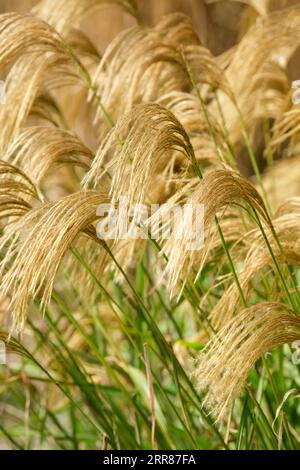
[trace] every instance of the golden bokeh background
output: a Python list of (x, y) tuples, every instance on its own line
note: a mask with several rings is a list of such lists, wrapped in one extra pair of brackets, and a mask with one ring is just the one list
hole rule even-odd
[[(300, 4), (300, 0), (252, 0), (256, 5), (256, 10), (247, 3), (252, 1), (250, 0), (136, 0), (143, 24), (151, 26), (157, 23), (164, 15), (174, 12), (181, 12), (191, 17), (195, 28), (203, 44), (207, 47), (216, 55), (222, 53), (237, 43), (241, 36), (257, 18), (257, 11), (263, 13), (266, 9), (270, 12), (283, 7)], [(120, 31), (134, 24), (134, 20), (117, 6), (107, 5), (85, 18), (81, 27), (93, 41), (100, 51), (104, 50), (107, 45)], [(0, 13), (15, 11), (28, 12), (39, 0), (0, 0)]]

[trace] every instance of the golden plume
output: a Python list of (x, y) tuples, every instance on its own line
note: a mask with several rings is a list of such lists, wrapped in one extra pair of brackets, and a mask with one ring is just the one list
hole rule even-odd
[(13, 316), (12, 331), (21, 332), (24, 326), (30, 299), (35, 298), (44, 286), (41, 296), (41, 304), (45, 309), (50, 300), (55, 277), (61, 261), (67, 251), (79, 234), (87, 230), (96, 218), (96, 210), (99, 204), (107, 201), (107, 197), (102, 193), (94, 191), (76, 193), (53, 203), (48, 203), (30, 211), (8, 229), (1, 241), (1, 249), (8, 245), (9, 249), (1, 263), (1, 271), (3, 275), (1, 283), (1, 296), (10, 295), (10, 308)]
[(194, 374), (199, 391), (206, 393), (203, 403), (212, 414), (218, 422), (224, 421), (230, 411), (234, 400), (240, 396), (246, 384), (247, 378), (256, 361), (264, 354), (279, 345), (292, 342), (300, 339), (300, 320), (298, 316), (284, 305), (279, 303), (265, 302), (242, 310), (213, 337), (199, 356), (196, 362)]

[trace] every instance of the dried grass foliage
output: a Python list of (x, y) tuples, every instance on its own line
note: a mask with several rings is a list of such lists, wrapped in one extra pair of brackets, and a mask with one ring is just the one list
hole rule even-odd
[[(167, 259), (158, 261), (167, 288), (171, 294), (199, 276), (207, 261), (216, 259), (222, 247), (216, 224), (219, 217), (225, 239), (232, 246), (233, 260), (243, 265), (238, 275), (241, 288), (247, 300), (253, 278), (267, 267), (275, 272), (270, 247), (280, 265), (299, 265), (299, 199), (295, 198), (271, 217), (259, 189), (239, 173), (236, 165), (245, 134), (241, 114), (255, 146), (255, 132), (266, 118), (273, 124), (269, 147), (286, 155), (293, 154), (298, 169), (296, 146), (299, 128), (299, 107), (291, 108), (287, 65), (300, 41), (300, 9), (296, 7), (282, 12), (269, 13), (271, 2), (249, 2), (262, 17), (244, 36), (236, 47), (219, 57), (214, 57), (200, 42), (189, 19), (180, 14), (170, 15), (153, 28), (138, 25), (121, 33), (110, 45), (103, 56), (83, 33), (76, 29), (84, 15), (105, 3), (117, 4), (138, 19), (135, 2), (125, 0), (106, 2), (92, 0), (78, 1), (44, 0), (28, 15), (11, 13), (0, 16), (0, 68), (6, 76), (7, 101), (0, 109), (0, 218), (4, 220), (0, 247), (3, 254), (1, 264), (1, 296), (9, 297), (13, 332), (21, 332), (24, 327), (30, 301), (38, 298), (45, 309), (49, 303), (56, 275), (71, 246), (77, 245), (104, 284), (112, 263), (95, 238), (96, 208), (102, 202), (118, 203), (121, 196), (127, 196), (130, 204), (185, 201), (204, 204), (206, 244), (203, 249), (191, 253), (184, 241), (171, 238), (162, 244), (162, 252)], [(228, 276), (229, 286), (210, 313), (209, 320), (217, 332), (198, 359), (195, 373), (201, 390), (208, 390), (205, 402), (221, 421), (243, 389), (249, 371), (259, 357), (271, 348), (300, 337), (300, 322), (294, 311), (282, 304), (283, 293), (270, 293), (270, 301), (244, 309), (234, 280)], [(110, 247), (117, 258), (126, 267), (133, 266), (138, 252), (144, 250), (147, 243), (123, 243), (119, 239)], [(68, 99), (86, 110), (86, 119), (78, 135), (76, 117), (69, 109)], [(239, 211), (258, 214), (269, 241), (268, 248), (261, 231), (249, 217), (243, 223)], [(57, 200), (49, 195), (48, 188), (53, 181), (69, 195)], [(85, 126), (94, 133), (92, 146), (83, 130)], [(267, 190), (271, 206), (279, 205), (271, 191)], [(69, 259), (74, 282), (80, 277)], [(266, 188), (271, 184), (268, 173), (263, 179)], [(57, 166), (63, 166), (63, 172), (56, 174)], [(289, 165), (289, 160), (284, 160), (278, 165)], [(227, 258), (223, 253), (220, 264)]]
[(10, 308), (13, 313), (12, 331), (20, 332), (24, 327), (29, 300), (35, 297), (43, 290), (41, 296), (41, 302), (45, 309), (50, 300), (56, 273), (62, 260), (68, 249), (79, 235), (83, 232), (89, 233), (88, 229), (96, 218), (96, 210), (100, 203), (107, 203), (107, 196), (95, 191), (76, 193), (55, 202), (46, 204), (30, 211), (15, 223), (9, 227), (2, 239), (1, 244), (2, 249), (9, 244), (9, 248), (1, 264), (2, 279), (1, 284), (1, 291), (3, 296), (13, 293), (10, 304)]
[(74, 135), (69, 131), (63, 129), (53, 128), (49, 133), (49, 127), (31, 126), (21, 131), (8, 147), (6, 152), (3, 156), (3, 161), (8, 161), (23, 170), (25, 174), (31, 175), (31, 180), (38, 186), (46, 176), (48, 171), (55, 169), (57, 166), (65, 164), (82, 167), (87, 169), (94, 157), (93, 152), (87, 147)]
[(234, 399), (240, 395), (245, 385), (249, 372), (259, 358), (264, 354), (278, 345), (298, 340), (300, 332), (300, 319), (293, 311), (288, 310), (286, 306), (278, 303), (266, 302), (240, 311), (236, 317), (227, 323), (209, 343), (199, 357), (196, 365), (195, 376), (200, 390), (207, 392), (203, 404), (212, 412), (218, 421), (222, 421), (230, 412)]
[(190, 278), (193, 272), (192, 268), (195, 267), (198, 271), (195, 277), (197, 278), (203, 267), (207, 256), (212, 246), (217, 233), (215, 222), (215, 217), (224, 209), (228, 206), (238, 203), (248, 204), (260, 214), (267, 224), (270, 223), (267, 212), (262, 199), (253, 186), (238, 174), (232, 171), (220, 170), (215, 170), (206, 173), (203, 179), (193, 189), (193, 193), (185, 199), (187, 204), (203, 204), (205, 210), (204, 217), (205, 243), (203, 249), (191, 252), (188, 247), (188, 240), (176, 240), (172, 237), (165, 242), (164, 251), (168, 259), (166, 267), (166, 273), (168, 281), (168, 286), (171, 291), (176, 288), (183, 272), (186, 279)]

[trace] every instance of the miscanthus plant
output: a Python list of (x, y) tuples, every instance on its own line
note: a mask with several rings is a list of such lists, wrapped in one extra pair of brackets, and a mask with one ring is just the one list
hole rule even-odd
[[(0, 266), (1, 318), (0, 415), (0, 446), (16, 449), (300, 449), (299, 395), (300, 325), (299, 265), (300, 261), (299, 136), (300, 116), (297, 89), (292, 88), (288, 65), (300, 42), (300, 6), (271, 13), (271, 2), (248, 1), (252, 8), (248, 27), (235, 47), (216, 58), (200, 42), (188, 18), (180, 14), (167, 15), (154, 28), (143, 26), (135, 0), (43, 0), (28, 14), (7, 13), (0, 16), (0, 66), (6, 94), (0, 107), (0, 175), (1, 261)], [(97, 237), (97, 209), (100, 204), (117, 204), (122, 196), (132, 204), (195, 203), (204, 204), (204, 247), (190, 251), (185, 240), (174, 237), (104, 240)], [(102, 54), (78, 28), (83, 16), (109, 2), (133, 16), (137, 25), (118, 35)], [(253, 177), (244, 177), (240, 169), (244, 160), (251, 162)]]

